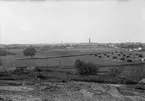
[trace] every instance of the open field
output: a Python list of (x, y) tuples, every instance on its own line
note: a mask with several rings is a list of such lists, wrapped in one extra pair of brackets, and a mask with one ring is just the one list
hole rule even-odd
[[(74, 66), (74, 62), (78, 59), (79, 59), (83, 61), (92, 63), (97, 65), (100, 67), (99, 70), (105, 72), (103, 71), (107, 72), (108, 70), (109, 69), (116, 66), (117, 67), (121, 67), (116, 65), (130, 64), (127, 61), (125, 61), (119, 60), (124, 57), (123, 55), (127, 56), (130, 54), (131, 54), (129, 59), (132, 59), (133, 62), (131, 64), (136, 63), (140, 63), (140, 61), (135, 59), (138, 59), (137, 53), (135, 52), (130, 53), (124, 50), (118, 49), (116, 50), (118, 51), (117, 53), (115, 48), (90, 48), (92, 49), (86, 48), (82, 49), (78, 48), (79, 49), (75, 48), (73, 49), (57, 49), (45, 51), (42, 51), (38, 50), (35, 56), (36, 57), (40, 57), (55, 56), (64, 56), (68, 55), (83, 54), (90, 53), (94, 55), (89, 55), (79, 56), (56, 58), (45, 59), (27, 60), (15, 60), (15, 58), (25, 58), (27, 57), (23, 55), (23, 50), (21, 49), (16, 49), (8, 50), (16, 54), (11, 56), (11, 55), (3, 57), (2, 58), (3, 62), (3, 66), (0, 68), (1, 70), (5, 70), (9, 69), (13, 67), (20, 67), (24, 66), (28, 67), (35, 66), (47, 66), (47, 68), (55, 70), (55, 71), (70, 72), (74, 73), (75, 69)], [(113, 59), (114, 56), (118, 57), (116, 58), (118, 59)], [(136, 65), (132, 67), (137, 67), (140, 65)]]
[[(128, 63), (124, 61), (119, 60), (124, 56), (118, 52), (119, 53), (114, 53), (116, 52), (116, 49), (112, 48), (93, 48), (91, 49), (58, 49), (46, 51), (38, 51), (35, 57), (39, 57), (56, 56), (72, 55), (75, 54), (83, 54), (88, 53), (97, 54), (95, 55), (88, 55), (73, 57), (54, 58), (48, 59), (29, 60), (15, 60), (15, 58), (26, 58), (23, 54), (23, 50), (19, 49), (14, 50), (14, 49), (8, 51), (12, 51), (12, 52), (17, 54), (13, 56), (9, 56), (3, 57), (3, 63), (4, 63), (3, 67), (6, 68), (10, 68), (14, 66), (12, 65), (19, 66), (30, 66), (34, 65), (41, 66), (61, 66), (59, 67), (73, 66), (75, 61), (75, 60), (79, 59), (87, 62), (91, 62), (97, 65), (116, 65)], [(137, 53), (132, 53), (130, 57), (133, 61), (134, 60), (139, 58), (135, 55), (133, 55)], [(123, 51), (126, 56), (130, 54), (125, 51)], [(118, 57), (117, 59), (113, 59), (113, 56), (117, 56)], [(133, 62), (137, 62), (137, 59), (136, 61)], [(118, 50), (121, 51), (123, 50)], [(118, 55), (119, 54), (119, 57)]]
[[(12, 67), (13, 63), (14, 64), (17, 66), (21, 66), (25, 65), (26, 66), (35, 64), (38, 65), (43, 66), (41, 65), (46, 66), (46, 65), (53, 66), (71, 66), (73, 65), (75, 60), (78, 59), (82, 59), (86, 61), (91, 61), (96, 63), (97, 64), (101, 63), (102, 60), (104, 65), (104, 63), (105, 63), (109, 64), (108, 63), (112, 64), (113, 62), (115, 65), (115, 62), (106, 60), (99, 59), (94, 57), (95, 56), (88, 56), (72, 57), (61, 58), (51, 59), (38, 60), (32, 61), (34, 60), (16, 61), (13, 59), (18, 58), (25, 58), (25, 57), (22, 52), (22, 50), (20, 50), (16, 49), (16, 52), (13, 48), (13, 50), (8, 50), (13, 52), (17, 54), (14, 56), (7, 56), (3, 58), (4, 60), (4, 67)], [(62, 49), (57, 50), (59, 49), (55, 50), (54, 50), (42, 52), (38, 51), (35, 57), (39, 57), (54, 56), (70, 55), (77, 54), (84, 54), (88, 52), (96, 52), (94, 53), (99, 52), (97, 53), (102, 52), (102, 50), (108, 51), (111, 52), (116, 51), (113, 49), (86, 49), (82, 50), (84, 49), (70, 49), (72, 50), (64, 49), (66, 50)]]

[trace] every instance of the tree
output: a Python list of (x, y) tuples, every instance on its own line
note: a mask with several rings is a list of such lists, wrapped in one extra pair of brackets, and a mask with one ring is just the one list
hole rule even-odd
[(0, 56), (6, 56), (6, 50), (2, 48), (0, 48)]
[(31, 59), (36, 53), (36, 49), (33, 47), (31, 46), (29, 47), (25, 49), (24, 48), (23, 54), (26, 56), (31, 56)]
[(84, 62), (85, 61), (76, 60), (74, 66), (76, 68), (77, 72), (76, 73), (80, 75), (96, 75), (99, 69), (100, 68), (96, 67), (96, 65), (92, 63)]
[(2, 60), (0, 58), (0, 66), (4, 65), (3, 64)]

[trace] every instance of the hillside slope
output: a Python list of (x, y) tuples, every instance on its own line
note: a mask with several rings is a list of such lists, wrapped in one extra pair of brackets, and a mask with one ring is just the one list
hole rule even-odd
[(41, 83), (43, 82), (30, 86), (0, 86), (0, 95), (1, 99), (4, 99), (1, 101), (145, 101), (145, 92), (143, 91), (126, 88), (125, 86), (114, 85), (106, 84), (91, 83), (79, 82), (55, 83), (45, 82)]

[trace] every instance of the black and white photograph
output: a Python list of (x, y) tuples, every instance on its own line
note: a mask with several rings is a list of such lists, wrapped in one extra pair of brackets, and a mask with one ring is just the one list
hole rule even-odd
[(0, 101), (145, 101), (145, 0), (0, 0)]

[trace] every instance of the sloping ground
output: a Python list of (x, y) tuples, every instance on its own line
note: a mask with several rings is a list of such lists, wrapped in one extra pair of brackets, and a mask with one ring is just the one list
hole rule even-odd
[(57, 83), (43, 82), (42, 84), (42, 82), (32, 86), (11, 86), (9, 87), (5, 86), (1, 86), (0, 89), (0, 98), (3, 100), (0, 100), (1, 101), (145, 101), (145, 92), (143, 91), (138, 91), (131, 89), (126, 89), (125, 87), (107, 84), (90, 83), (78, 82)]

